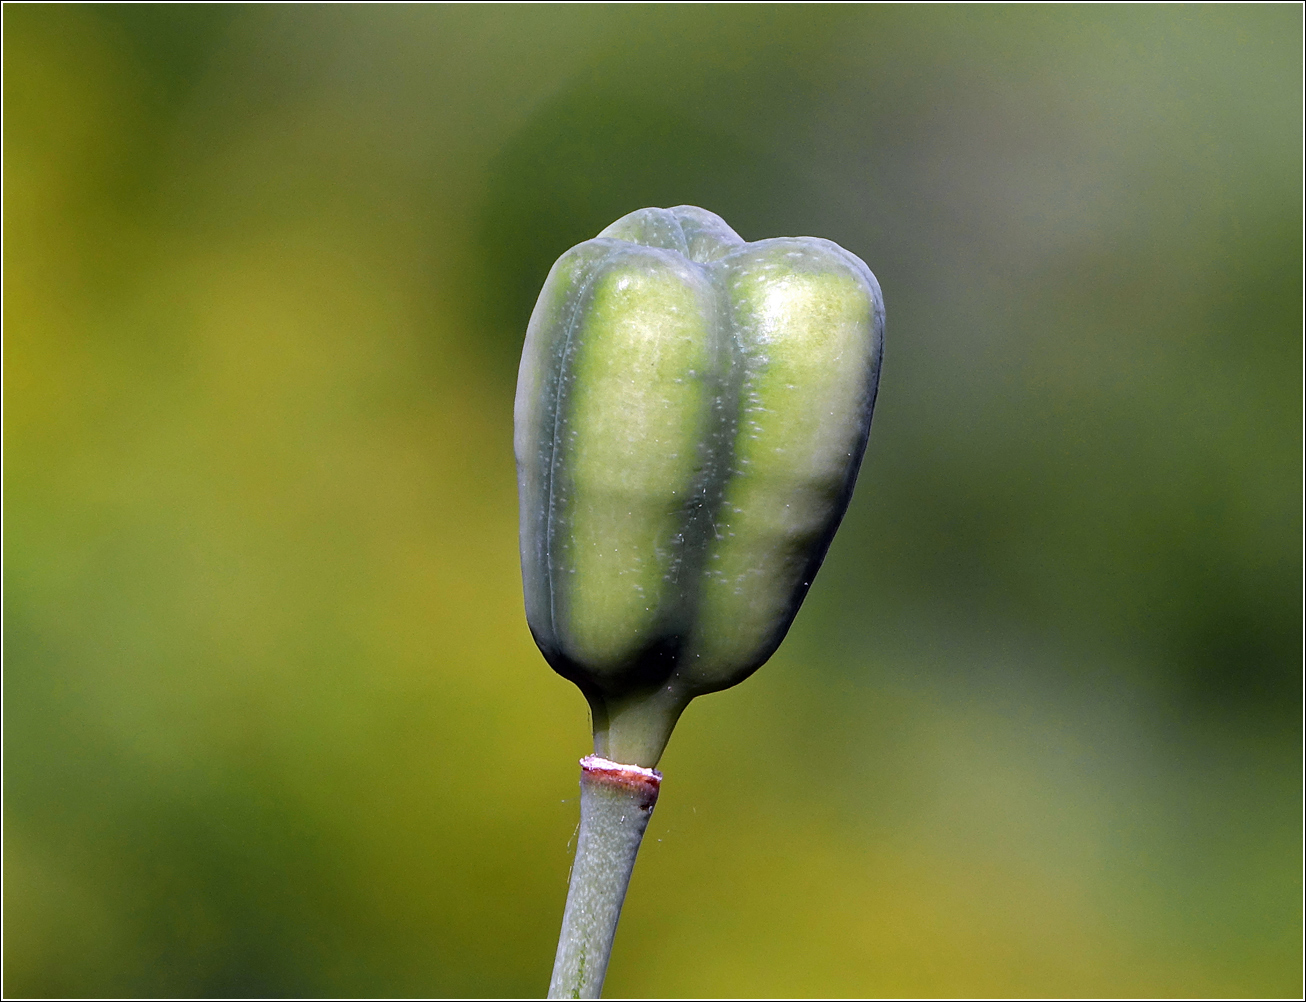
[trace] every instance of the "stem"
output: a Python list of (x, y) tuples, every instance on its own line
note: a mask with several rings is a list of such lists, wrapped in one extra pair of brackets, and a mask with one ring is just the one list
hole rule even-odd
[(655, 770), (613, 762), (594, 755), (581, 760), (581, 818), (577, 848), (548, 999), (599, 999), (617, 925), (637, 853), (659, 793), (661, 774)]
[(596, 693), (588, 694), (594, 728), (595, 754), (612, 762), (631, 763), (648, 768), (655, 767), (680, 716), (688, 704), (690, 698), (671, 685), (664, 685), (653, 690), (646, 690), (617, 698)]

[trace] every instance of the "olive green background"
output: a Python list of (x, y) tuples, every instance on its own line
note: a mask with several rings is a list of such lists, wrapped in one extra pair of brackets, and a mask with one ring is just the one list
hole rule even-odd
[(865, 258), (884, 287), (888, 322), (879, 407), (853, 507), (786, 645), (753, 679), (691, 705), (661, 762), (667, 778), (622, 919), (607, 990), (616, 995), (1295, 995), (1301, 991), (1301, 12), (1297, 5), (1121, 7), (115, 7), (4, 5), (4, 753), (4, 990), (7, 995), (543, 995), (566, 885), (588, 722), (583, 698), (536, 653), (522, 616), (510, 426), (516, 360), (533, 298), (555, 256), (635, 207), (695, 203), (722, 214), (743, 236), (824, 235)]

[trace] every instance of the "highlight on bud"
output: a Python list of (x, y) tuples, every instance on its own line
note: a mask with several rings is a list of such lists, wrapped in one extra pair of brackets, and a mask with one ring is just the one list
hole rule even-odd
[(692, 697), (732, 686), (760, 667), (776, 649), (793, 621), (848, 505), (869, 434), (882, 353), (884, 307), (878, 282), (862, 260), (827, 239), (804, 237), (745, 242), (719, 216), (695, 206), (636, 210), (561, 256), (547, 278), (528, 327), (514, 408), (522, 564), (528, 624), (549, 665), (582, 688), (593, 713), (596, 755), (622, 763), (654, 766), (682, 710)]

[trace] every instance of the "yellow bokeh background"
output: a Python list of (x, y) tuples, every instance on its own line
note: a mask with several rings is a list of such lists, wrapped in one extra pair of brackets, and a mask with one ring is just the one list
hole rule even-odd
[(583, 698), (536, 653), (521, 610), (511, 420), (515, 363), (530, 306), (553, 258), (628, 210), (689, 202), (720, 212), (746, 239), (809, 233), (837, 240), (868, 261), (886, 291), (887, 355), (872, 442), (852, 509), (788, 641), (756, 677), (690, 707), (661, 763), (666, 781), (623, 915), (606, 991), (610, 996), (1296, 996), (1300, 991), (1300, 10), (1294, 6), (1111, 8), (4, 5), (5, 994), (29, 996), (542, 996), (563, 906), (588, 722)]

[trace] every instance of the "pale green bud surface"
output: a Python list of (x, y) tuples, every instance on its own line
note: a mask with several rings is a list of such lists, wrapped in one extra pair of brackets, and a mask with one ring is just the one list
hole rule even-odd
[(847, 507), (868, 436), (881, 359), (884, 313), (879, 285), (863, 261), (827, 239), (782, 238), (746, 243), (718, 216), (691, 206), (633, 212), (559, 258), (546, 281), (528, 328), (517, 391), (515, 444), (520, 496), (522, 564), (528, 623), (549, 664), (583, 690), (593, 710), (597, 755), (632, 764), (654, 766), (680, 713), (692, 697), (736, 684), (767, 660), (789, 628)]

